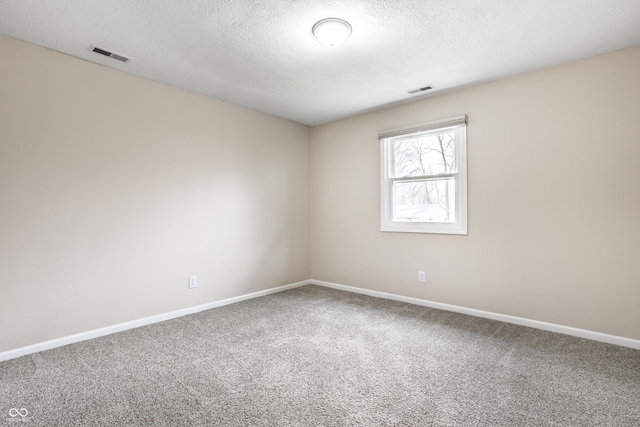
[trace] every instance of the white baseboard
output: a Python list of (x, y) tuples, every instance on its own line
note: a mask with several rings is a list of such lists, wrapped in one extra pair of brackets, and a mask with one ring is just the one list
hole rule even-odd
[(114, 325), (48, 341), (0, 353), (0, 362), (43, 351), (147, 325), (235, 303), (276, 293), (310, 284), (397, 301), (485, 318), (583, 338), (640, 350), (640, 341), (628, 338), (611, 335), (550, 323), (447, 304), (349, 286), (316, 280), (306, 280), (300, 282), (243, 295), (192, 307)]
[(452, 305), (387, 293), (333, 283), (314, 280), (309, 283), (331, 288), (381, 298), (403, 302), (433, 308), (470, 315), (543, 330), (564, 334), (640, 350), (640, 340), (638, 340), (581, 329), (550, 323), (523, 318)]
[(309, 280), (300, 282), (291, 284), (213, 302), (200, 305), (162, 314), (152, 316), (81, 333), (52, 340), (0, 353), (0, 362), (39, 352), (99, 337), (147, 325), (164, 321), (214, 308), (220, 307), (250, 299), (256, 298), (313, 283)]

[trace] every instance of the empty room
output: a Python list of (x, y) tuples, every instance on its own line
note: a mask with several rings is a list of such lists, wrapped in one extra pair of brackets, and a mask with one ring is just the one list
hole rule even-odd
[(640, 3), (636, 0), (360, 0), (350, 1), (282, 0), (250, 1), (0, 0), (0, 424), (21, 426), (640, 426)]

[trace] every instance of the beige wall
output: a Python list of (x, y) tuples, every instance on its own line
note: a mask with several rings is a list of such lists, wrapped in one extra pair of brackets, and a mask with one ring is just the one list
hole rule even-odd
[[(308, 127), (145, 80), (0, 35), (0, 317), (0, 352), (102, 327), (308, 279), (310, 275), (310, 144)], [(188, 291), (188, 275), (198, 275), (199, 288)]]
[[(640, 340), (640, 66), (640, 47), (392, 107), (312, 129), (313, 193), (313, 221), (312, 278), (321, 280), (581, 328)], [(380, 233), (380, 201), (378, 131), (461, 114), (468, 114), (469, 236)], [(417, 270), (427, 271), (427, 285), (417, 283)]]
[[(314, 129), (145, 80), (0, 35), (0, 315), (0, 351), (308, 279), (317, 279), (640, 339), (640, 224), (640, 119), (640, 47), (381, 110)], [(460, 114), (469, 115), (469, 236), (380, 233), (378, 130)], [(199, 275), (199, 289), (187, 290), (187, 275)], [(427, 270), (427, 285), (417, 283), (417, 270)]]

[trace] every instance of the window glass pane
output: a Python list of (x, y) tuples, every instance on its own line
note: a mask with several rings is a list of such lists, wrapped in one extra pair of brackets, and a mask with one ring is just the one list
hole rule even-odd
[(394, 161), (393, 166), (392, 177), (401, 177), (424, 176), (453, 173), (457, 172), (457, 167), (455, 159), (455, 131), (426, 135), (408, 138), (401, 138), (392, 142), (392, 148)]
[(393, 220), (401, 222), (455, 222), (455, 179), (451, 178), (444, 179), (426, 180), (403, 182), (395, 182), (393, 191), (394, 205)]

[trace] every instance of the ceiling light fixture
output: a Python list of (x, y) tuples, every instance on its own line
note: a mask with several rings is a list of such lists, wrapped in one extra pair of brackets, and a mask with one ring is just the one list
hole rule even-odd
[(313, 26), (312, 31), (313, 35), (324, 45), (330, 47), (340, 46), (350, 35), (352, 31), (350, 24), (344, 20), (337, 18), (328, 18), (319, 21)]

